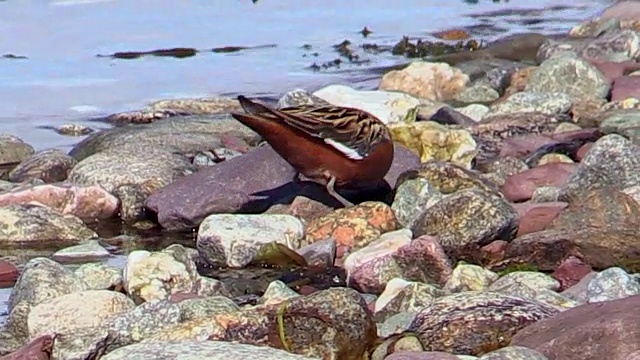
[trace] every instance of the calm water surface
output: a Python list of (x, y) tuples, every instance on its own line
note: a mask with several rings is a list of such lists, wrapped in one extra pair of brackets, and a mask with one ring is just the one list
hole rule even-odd
[[(349, 67), (336, 71), (315, 73), (307, 69), (313, 62), (329, 61), (337, 57), (330, 46), (346, 39), (359, 43), (394, 44), (404, 35), (424, 37), (435, 31), (463, 27), (482, 29), (476, 35), (485, 40), (519, 32), (559, 33), (602, 10), (610, 2), (606, 0), (512, 0), (506, 4), (489, 1), (431, 0), (382, 1), (378, 0), (260, 0), (257, 6), (248, 0), (184, 1), (149, 0), (78, 1), (9, 0), (0, 2), (0, 53), (29, 57), (24, 60), (0, 59), (0, 131), (16, 135), (40, 149), (53, 147), (68, 148), (81, 139), (61, 136), (39, 126), (77, 122), (96, 128), (106, 125), (85, 121), (89, 118), (138, 108), (148, 102), (163, 98), (222, 94), (277, 95), (299, 86), (311, 90), (330, 83), (349, 83), (368, 88), (376, 82), (361, 82), (367, 75), (367, 67)], [(229, 54), (201, 53), (194, 57), (182, 59), (150, 57), (133, 60), (115, 60), (95, 56), (122, 51), (140, 51), (177, 47), (191, 47), (204, 50), (224, 46), (255, 46), (269, 44), (278, 46)], [(372, 62), (366, 66), (379, 66), (403, 61), (399, 58), (366, 55)], [(10, 289), (0, 289), (0, 325), (3, 316)], [(303, 44), (311, 44), (318, 57), (304, 57)], [(375, 32), (365, 41), (357, 32), (366, 26)]]
[[(478, 25), (491, 25), (480, 38), (488, 40), (511, 33), (534, 31), (549, 33), (565, 31), (577, 22), (600, 11), (606, 4), (606, 0), (540, 0), (535, 2), (520, 0), (498, 3), (492, 1), (426, 0), (383, 1), (379, 0), (326, 0), (321, 2), (309, 0), (260, 0), (257, 5), (248, 0), (186, 1), (142, 0), (83, 1), (9, 0), (0, 2), (0, 53), (27, 56), (26, 60), (0, 59), (0, 131), (19, 136), (39, 149), (50, 147), (67, 148), (80, 139), (61, 136), (37, 126), (55, 125), (137, 108), (150, 101), (162, 98), (238, 93), (275, 95), (299, 86), (312, 90), (328, 83), (353, 83), (366, 74), (366, 67), (352, 68), (348, 71), (315, 73), (306, 68), (314, 62), (330, 61), (336, 57), (330, 46), (347, 38), (357, 43), (369, 42), (393, 44), (403, 35), (426, 36), (433, 31)], [(201, 53), (194, 57), (182, 59), (150, 57), (133, 60), (117, 60), (95, 56), (122, 51), (139, 51), (177, 47), (204, 49), (225, 46), (253, 46), (275, 44), (275, 48), (259, 49), (230, 54)], [(401, 60), (368, 55), (372, 61), (368, 66), (377, 66)], [(311, 44), (318, 57), (304, 57), (303, 44)], [(357, 32), (367, 25), (374, 33), (365, 41)], [(540, 10), (513, 14), (504, 10)], [(94, 128), (102, 126), (91, 123)]]

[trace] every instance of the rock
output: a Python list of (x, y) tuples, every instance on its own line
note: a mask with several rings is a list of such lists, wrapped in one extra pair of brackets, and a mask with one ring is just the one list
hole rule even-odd
[(209, 284), (206, 278), (201, 277), (197, 271), (191, 250), (183, 247), (182, 245), (174, 244), (160, 252), (150, 252), (142, 250), (137, 250), (130, 253), (123, 271), (123, 281), (125, 289), (130, 296), (139, 303), (147, 301), (167, 299), (170, 295), (180, 293), (210, 295), (225, 295), (229, 293), (222, 283), (215, 281)]
[(309, 93), (303, 89), (295, 89), (286, 93), (280, 98), (278, 102), (277, 107), (279, 109), (290, 107), (310, 105), (319, 106), (327, 106), (332, 104), (316, 96)]
[(451, 262), (436, 239), (426, 236), (411, 240), (411, 233), (405, 229), (387, 233), (365, 247), (349, 255), (344, 262), (344, 267), (347, 273), (347, 281), (348, 285), (367, 293), (381, 293), (393, 278), (399, 278), (411, 281), (416, 281), (431, 284), (444, 285), (451, 275), (452, 271)]
[(83, 264), (74, 271), (75, 275), (86, 283), (88, 290), (114, 290), (123, 288), (122, 284), (123, 280), (122, 269), (100, 263), (90, 263), (86, 264)]
[[(9, 170), (34, 154), (34, 148), (17, 137), (7, 134), (0, 134), (0, 165), (3, 169), (8, 166)], [(0, 175), (4, 174), (3, 170)]]
[(391, 207), (401, 226), (405, 228), (411, 228), (420, 215), (429, 208), (438, 202), (443, 199), (443, 194), (434, 186), (430, 184), (429, 180), (423, 177), (418, 176), (414, 178), (405, 180), (397, 186), (395, 197)]
[(476, 143), (469, 132), (465, 130), (453, 130), (432, 121), (419, 121), (421, 122), (391, 124), (389, 127), (394, 141), (399, 142), (420, 156), (420, 162), (437, 161), (448, 161), (468, 169), (471, 169), (471, 163), (476, 154)]
[(47, 207), (35, 204), (20, 204), (14, 205), (0, 206), (0, 216), (3, 220), (3, 225), (0, 229), (0, 244), (15, 246), (22, 244), (43, 245), (52, 245), (57, 247), (73, 245), (97, 237), (96, 233), (85, 225), (82, 220), (72, 215), (65, 215)]
[(51, 300), (63, 295), (83, 291), (86, 289), (86, 284), (69, 270), (63, 267), (59, 264), (46, 258), (34, 258), (26, 264), (9, 298), (8, 308), (9, 312), (23, 302), (32, 306)]
[(488, 290), (508, 295), (534, 300), (554, 307), (561, 310), (580, 305), (570, 298), (556, 293), (560, 286), (559, 282), (545, 274), (533, 271), (517, 271), (506, 274), (489, 286)]
[(536, 203), (555, 202), (557, 201), (560, 190), (559, 188), (552, 186), (543, 186), (537, 188), (534, 192), (531, 197), (531, 203)]
[(547, 114), (560, 114), (568, 112), (572, 105), (572, 101), (568, 94), (563, 93), (526, 91), (516, 93), (508, 97), (503, 101), (492, 105), (489, 112), (486, 116), (500, 115), (513, 113), (536, 112)]
[(457, 263), (459, 264), (455, 267), (451, 276), (443, 288), (448, 294), (469, 291), (481, 291), (487, 289), (492, 283), (498, 279), (499, 275), (491, 271), (480, 266), (463, 263)]
[(257, 358), (264, 360), (312, 360), (318, 358), (298, 355), (286, 351), (268, 347), (222, 341), (195, 341), (185, 341), (169, 343), (163, 341), (149, 342), (133, 344), (117, 349), (105, 355), (100, 359), (107, 360), (125, 360), (133, 358), (143, 360), (188, 358), (194, 359), (201, 358), (205, 358), (211, 360), (244, 360), (248, 357)]
[(490, 103), (498, 99), (500, 96), (500, 94), (488, 84), (478, 83), (465, 88), (460, 92), (454, 96), (454, 100), (458, 102), (470, 104), (473, 103)]
[(624, 100), (628, 98), (640, 98), (640, 77), (636, 76), (622, 76), (615, 79), (612, 86), (611, 95), (611, 101), (620, 101)]
[(119, 207), (119, 202), (117, 198), (99, 186), (78, 186), (70, 184), (47, 184), (19, 188), (0, 194), (0, 206), (5, 206), (13, 204), (22, 204), (26, 205), (35, 202), (43, 205), (65, 215), (72, 215), (88, 222), (94, 221), (97, 219), (107, 219), (113, 217), (116, 213)]
[(197, 98), (175, 98), (155, 101), (149, 104), (148, 108), (154, 111), (170, 110), (180, 112), (192, 114), (201, 114), (199, 115), (209, 114), (226, 113), (232, 111), (241, 109), (239, 102), (235, 99), (224, 97), (213, 96), (215, 97)]
[(507, 200), (515, 202), (529, 200), (537, 188), (543, 186), (550, 186), (561, 187), (566, 183), (576, 169), (577, 164), (559, 163), (551, 163), (542, 165), (529, 169), (508, 177), (501, 189)]
[(635, 19), (640, 17), (640, 9), (635, 1), (620, 1), (609, 6), (600, 14), (599, 19), (607, 20), (610, 19), (616, 19), (620, 20), (629, 19)]
[(75, 330), (87, 327), (97, 327), (109, 318), (120, 313), (133, 309), (135, 306), (132, 300), (122, 293), (105, 290), (89, 290), (85, 291), (67, 294), (41, 303), (32, 308), (28, 317), (29, 337), (34, 338), (47, 334), (57, 334), (64, 335), (73, 334)]
[(232, 214), (214, 214), (206, 218), (200, 226), (197, 239), (197, 247), (200, 254), (208, 263), (217, 266), (225, 266), (241, 268), (256, 260), (258, 255), (262, 252), (264, 247), (272, 243), (280, 243), (293, 250), (301, 248), (304, 235), (304, 226), (300, 220), (290, 215), (272, 215), (260, 214), (256, 215)]
[(504, 91), (504, 96), (509, 96), (516, 93), (524, 91), (528, 82), (529, 78), (538, 67), (536, 66), (529, 66), (519, 69), (513, 72), (508, 79), (508, 85)]
[(560, 212), (566, 208), (569, 204), (562, 202), (544, 202), (538, 203), (521, 204), (525, 206), (514, 206), (518, 212), (518, 231), (516, 237), (535, 232), (545, 230), (557, 216)]
[(54, 343), (54, 337), (49, 335), (45, 335), (34, 339), (13, 353), (0, 357), (0, 360), (49, 360), (52, 358)]
[[(624, 299), (579, 306), (562, 312), (552, 317), (543, 319), (520, 330), (512, 339), (511, 345), (522, 346), (539, 351), (551, 359), (599, 359), (622, 360), (632, 359), (640, 350), (640, 344), (637, 340), (640, 336), (640, 329), (637, 325), (640, 321), (637, 309), (640, 304), (640, 294)], [(591, 341), (597, 337), (598, 341)], [(591, 346), (584, 346), (587, 342)]]
[(477, 163), (484, 163), (499, 156), (512, 155), (502, 152), (505, 140), (508, 139), (519, 139), (520, 136), (543, 133), (552, 131), (563, 118), (559, 115), (555, 115), (536, 113), (516, 113), (512, 114), (500, 115), (486, 117), (479, 123), (468, 129), (472, 134), (478, 145), (478, 154), (476, 158)]
[(306, 227), (306, 241), (310, 243), (331, 237), (335, 239), (339, 247), (344, 246), (354, 249), (362, 248), (378, 238), (384, 233), (395, 230), (399, 228), (399, 224), (392, 209), (386, 204), (379, 202), (365, 202), (349, 208), (338, 209), (327, 215), (314, 220), (308, 223)]
[(589, 283), (587, 289), (587, 297), (589, 303), (610, 301), (636, 295), (640, 295), (640, 282), (633, 276), (629, 274), (619, 267), (612, 267), (597, 273)]
[(636, 59), (640, 53), (640, 37), (635, 30), (620, 30), (610, 32), (590, 41), (586, 47), (578, 54), (584, 58), (606, 60), (616, 62), (622, 62)]
[(19, 274), (17, 267), (11, 263), (5, 260), (0, 259), (0, 288), (11, 287), (15, 284)]
[(459, 70), (445, 63), (435, 63), (419, 61), (414, 61), (407, 67), (401, 70), (393, 70), (385, 74), (382, 78), (379, 87), (382, 90), (401, 91), (422, 98), (431, 100), (444, 101), (452, 99), (454, 96), (463, 90), (470, 80), (468, 76)]
[(264, 214), (272, 214), (291, 215), (299, 218), (305, 222), (309, 222), (323, 216), (327, 215), (333, 211), (333, 208), (321, 202), (305, 196), (296, 196), (291, 202), (291, 204), (275, 204), (268, 209)]
[[(244, 155), (221, 163), (180, 179), (151, 195), (146, 202), (146, 207), (157, 214), (158, 221), (165, 228), (171, 230), (190, 229), (199, 225), (206, 216), (217, 213), (230, 213), (241, 212), (245, 213), (262, 212), (277, 202), (303, 195), (322, 202), (332, 204), (337, 202), (317, 186), (291, 182), (295, 174), (295, 170), (269, 146), (262, 146)], [(401, 145), (395, 145), (394, 161), (385, 179), (391, 188), (395, 186), (399, 174), (420, 164), (419, 158)]]
[(254, 195), (284, 186), (293, 179), (295, 172), (293, 168), (273, 150), (268, 146), (262, 146), (240, 157), (234, 158), (180, 179), (151, 195), (146, 202), (146, 207), (157, 213), (159, 223), (165, 228), (169, 230), (187, 229), (198, 226), (204, 218), (210, 214), (240, 211), (242, 209), (252, 212), (257, 212), (266, 210), (272, 202), (286, 195), (287, 191), (263, 195)]
[(629, 254), (638, 253), (637, 231), (628, 229), (612, 230), (603, 230), (591, 228), (575, 229), (552, 229), (535, 232), (518, 237), (509, 244), (505, 252), (503, 266), (510, 264), (528, 264), (544, 271), (554, 271), (568, 255), (581, 258), (585, 263), (597, 268), (601, 269), (613, 266), (621, 266), (630, 271), (639, 271), (637, 262), (629, 258)]
[(392, 354), (384, 358), (386, 360), (460, 360), (460, 358), (452, 354), (447, 353), (443, 352), (436, 352), (414, 351), (399, 351)]
[(587, 275), (592, 272), (592, 268), (577, 257), (573, 256), (570, 256), (565, 259), (551, 275), (555, 279), (560, 283), (559, 291), (563, 291), (577, 284), (583, 278)]
[[(177, 326), (183, 321), (187, 322), (194, 313), (185, 303), (183, 308), (181, 305), (172, 303), (166, 300), (152, 301), (146, 302), (132, 309), (112, 315), (100, 325), (108, 331), (115, 340), (110, 344), (110, 348), (117, 348), (152, 338), (155, 334)], [(217, 301), (219, 297), (205, 298), (210, 302)], [(202, 316), (206, 316), (210, 314), (203, 313)], [(229, 302), (232, 300), (224, 298)]]
[(487, 106), (479, 104), (471, 104), (461, 108), (457, 108), (456, 110), (477, 122), (481, 121), (486, 115), (490, 110)]
[(621, 192), (604, 188), (605, 189), (592, 190), (583, 194), (579, 201), (574, 201), (555, 218), (551, 224), (551, 228), (563, 228), (582, 229), (589, 228), (615, 231), (622, 229), (628, 229), (637, 230), (636, 224), (640, 222), (640, 205), (629, 196)]
[(46, 183), (50, 183), (54, 182), (63, 181), (67, 178), (69, 173), (77, 161), (62, 151), (57, 149), (50, 149), (37, 152), (30, 157), (26, 159), (19, 164), (14, 169), (9, 172), (9, 180), (13, 182), (20, 182), (29, 181), (35, 179), (40, 179)]
[(86, 243), (65, 248), (58, 251), (51, 255), (52, 260), (62, 263), (79, 263), (91, 261), (98, 261), (109, 257), (110, 253), (95, 240), (91, 240)]
[(435, 286), (418, 282), (413, 282), (398, 278), (394, 278), (387, 283), (385, 288), (376, 301), (375, 304), (374, 314), (377, 321), (381, 322), (394, 315), (401, 313), (416, 312), (430, 304), (436, 298), (444, 295), (444, 292)]
[(632, 143), (640, 144), (640, 121), (640, 111), (634, 110), (627, 110), (629, 111), (616, 112), (601, 121), (600, 128), (605, 134), (618, 133), (630, 139)]
[(455, 259), (472, 260), (477, 254), (479, 248), (514, 231), (517, 224), (517, 215), (514, 209), (503, 199), (479, 189), (467, 189), (458, 191), (444, 198), (431, 207), (416, 220), (412, 229), (414, 236), (430, 235), (437, 237), (448, 255)]
[[(442, 351), (450, 353), (467, 354), (477, 356), (503, 347), (509, 344), (513, 335), (526, 326), (541, 320), (558, 314), (558, 310), (535, 301), (488, 292), (464, 292), (438, 298), (417, 314), (408, 331), (416, 335), (426, 351)], [(441, 331), (444, 327), (449, 331)]]
[(336, 257), (336, 250), (337, 244), (334, 238), (331, 237), (326, 239), (317, 241), (301, 248), (297, 249), (296, 252), (305, 258), (307, 264), (311, 267), (315, 266), (323, 268), (328, 268), (334, 265)]
[(538, 166), (544, 165), (552, 163), (560, 163), (571, 164), (575, 162), (568, 156), (563, 154), (554, 153), (550, 153), (541, 157), (539, 161), (538, 162)]
[(502, 348), (483, 355), (477, 360), (551, 360), (539, 352), (525, 347), (519, 346), (508, 346), (503, 348)]
[(350, 87), (343, 85), (330, 85), (314, 92), (313, 96), (317, 97), (336, 106), (350, 107), (362, 110), (370, 113), (375, 116), (386, 124), (407, 120), (414, 121), (416, 114), (414, 109), (422, 102), (409, 93), (405, 94), (393, 91), (382, 91), (387, 89), (381, 88), (377, 90), (370, 91), (356, 90)]
[(54, 129), (58, 134), (68, 136), (81, 136), (88, 135), (94, 132), (94, 129), (88, 127), (80, 124), (71, 124), (67, 123), (54, 128)]
[(612, 134), (603, 137), (596, 141), (567, 182), (561, 189), (558, 200), (567, 201), (588, 190), (607, 187), (613, 190), (620, 190), (640, 184), (640, 146), (632, 144), (630, 141), (619, 135)]
[(587, 97), (596, 97), (605, 98), (608, 94), (610, 86), (604, 76), (594, 67), (586, 61), (573, 56), (562, 55), (554, 57), (544, 61), (534, 73), (530, 77), (525, 90), (544, 93), (565, 93), (575, 100)]
[(149, 148), (139, 153), (132, 153), (130, 149), (124, 148), (114, 148), (97, 153), (80, 160), (69, 174), (68, 180), (73, 183), (86, 186), (98, 185), (110, 192), (122, 185), (129, 184), (138, 184), (153, 183), (155, 188), (157, 189), (194, 170), (186, 157), (161, 149)]

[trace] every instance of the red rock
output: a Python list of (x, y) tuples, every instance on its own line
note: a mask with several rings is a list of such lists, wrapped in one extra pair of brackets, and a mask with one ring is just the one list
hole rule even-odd
[(502, 240), (496, 240), (484, 246), (480, 250), (483, 254), (482, 258), (485, 262), (490, 263), (501, 261), (504, 257), (505, 251), (509, 242)]
[(566, 183), (577, 165), (572, 163), (548, 163), (513, 175), (508, 177), (501, 189), (506, 198), (511, 201), (520, 201), (529, 200), (537, 188), (543, 186), (551, 186), (560, 187)]
[(48, 335), (44, 335), (33, 340), (26, 345), (14, 352), (0, 358), (0, 360), (48, 360), (52, 358), (52, 354), (54, 343), (54, 337)]
[(511, 345), (522, 346), (536, 350), (542, 353), (550, 359), (563, 360), (581, 359), (626, 360), (637, 359), (640, 354), (640, 295), (635, 295), (623, 299), (582, 305), (569, 309), (549, 318), (543, 319), (522, 329), (512, 338)]
[(19, 271), (14, 265), (9, 262), (0, 259), (0, 288), (11, 287), (14, 285), (19, 275)]
[(345, 261), (344, 267), (348, 275), (348, 285), (364, 293), (380, 294), (384, 290), (387, 284), (392, 278), (400, 277), (409, 281), (416, 281), (444, 285), (451, 276), (453, 270), (451, 262), (445, 253), (440, 243), (435, 237), (427, 236), (421, 236), (408, 243), (401, 240), (394, 242), (392, 238), (382, 243), (380, 247), (374, 249), (373, 245), (349, 256)]
[(45, 184), (25, 188), (21, 188), (0, 194), (0, 206), (15, 204), (24, 204), (36, 202), (60, 212), (64, 214), (70, 214), (84, 220), (107, 219), (113, 217), (116, 213), (119, 206), (119, 200), (101, 187), (97, 186), (79, 186), (67, 184)]
[(545, 203), (533, 203), (515, 204), (514, 207), (519, 215), (519, 224), (517, 236), (521, 236), (530, 233), (544, 230), (560, 212), (568, 206), (568, 203), (564, 202), (549, 202)]
[(592, 272), (592, 268), (577, 257), (571, 256), (565, 259), (551, 275), (555, 279), (560, 282), (560, 287), (559, 291), (563, 291), (577, 284), (583, 277)]
[(586, 154), (591, 148), (594, 144), (593, 142), (588, 142), (586, 143), (580, 147), (576, 153), (576, 157), (575, 155), (577, 161), (582, 161)]
[(228, 149), (239, 152), (244, 154), (244, 153), (248, 152), (250, 148), (246, 141), (240, 138), (230, 134), (223, 134), (221, 137), (222, 146)]
[(588, 58), (586, 60), (596, 67), (603, 74), (610, 84), (614, 83), (615, 80), (633, 71), (640, 70), (640, 64), (633, 61), (615, 62), (602, 60), (598, 59)]
[(611, 101), (613, 102), (629, 98), (633, 98), (640, 99), (640, 77), (636, 76), (621, 76), (616, 79), (613, 84), (611, 92)]

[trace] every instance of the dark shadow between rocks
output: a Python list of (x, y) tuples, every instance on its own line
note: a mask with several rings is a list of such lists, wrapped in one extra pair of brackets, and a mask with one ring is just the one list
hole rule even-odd
[[(279, 204), (282, 205), (287, 205), (291, 203), (296, 196), (303, 196), (321, 203), (330, 207), (337, 208), (342, 207), (341, 203), (329, 195), (325, 187), (310, 181), (303, 181), (293, 182), (293, 181), (272, 189), (260, 191), (251, 194), (251, 196), (258, 197), (264, 197), (264, 199), (249, 201), (239, 212), (243, 212), (262, 207), (260, 202), (265, 201), (271, 206)], [(387, 181), (383, 181), (372, 186), (356, 190), (346, 190), (336, 189), (338, 193), (353, 203), (356, 204), (367, 201), (380, 201), (389, 204), (393, 198), (392, 189), (390, 185)]]

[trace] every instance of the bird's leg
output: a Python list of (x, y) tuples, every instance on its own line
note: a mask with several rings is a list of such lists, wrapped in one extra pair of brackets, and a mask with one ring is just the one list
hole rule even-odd
[(340, 202), (343, 206), (348, 207), (350, 207), (354, 205), (354, 204), (345, 199), (344, 197), (337, 193), (335, 189), (334, 189), (336, 178), (332, 175), (329, 181), (326, 186), (326, 189), (330, 195)]

